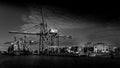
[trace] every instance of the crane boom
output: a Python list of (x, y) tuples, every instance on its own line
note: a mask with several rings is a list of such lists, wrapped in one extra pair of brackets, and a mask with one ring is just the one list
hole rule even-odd
[[(34, 35), (41, 35), (43, 33), (39, 33), (29, 32), (23, 32), (13, 31), (9, 31), (9, 33), (16, 34), (21, 34)], [(72, 38), (72, 36), (60, 35), (57, 36), (62, 37)], [(57, 34), (55, 33), (50, 33), (53, 34)], [(46, 32), (46, 34), (47, 34), (47, 33)]]
[(9, 33), (18, 34), (23, 34), (34, 35), (40, 35), (42, 33), (37, 33), (27, 32), (23, 32), (13, 31), (9, 31)]

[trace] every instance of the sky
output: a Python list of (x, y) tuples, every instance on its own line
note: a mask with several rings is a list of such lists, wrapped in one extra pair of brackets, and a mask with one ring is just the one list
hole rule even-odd
[[(120, 15), (118, 8), (112, 7), (114, 8), (108, 7), (109, 8), (103, 7), (105, 8), (101, 7), (96, 8), (91, 6), (87, 7), (78, 7), (82, 5), (79, 5), (75, 3), (74, 5), (69, 5), (72, 3), (66, 4), (62, 3), (54, 4), (46, 3), (46, 4), (33, 1), (31, 2), (26, 2), (6, 2), (0, 3), (0, 40), (1, 46), (0, 44), (0, 49), (4, 49), (7, 48), (8, 45), (4, 45), (3, 43), (7, 41), (13, 41), (13, 36), (15, 35), (7, 33), (11, 30), (19, 30), (17, 31), (23, 30), (29, 26), (33, 25), (26, 19), (26, 16), (30, 14), (27, 7), (35, 5), (41, 7), (41, 5), (44, 6), (45, 17), (45, 21), (49, 24), (50, 27), (57, 29), (61, 33), (59, 34), (70, 35), (74, 38), (70, 40), (69, 39), (63, 40), (65, 41), (60, 40), (61, 43), (59, 44), (64, 45), (80, 45), (88, 41), (92, 41), (94, 42), (99, 41), (108, 42), (114, 45), (119, 46), (120, 36)], [(61, 4), (63, 5), (58, 5)], [(36, 21), (35, 19), (34, 21)], [(33, 31), (32, 29), (31, 31)]]

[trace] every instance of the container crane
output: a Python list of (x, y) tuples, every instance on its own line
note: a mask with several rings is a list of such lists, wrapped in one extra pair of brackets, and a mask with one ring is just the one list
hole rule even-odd
[(59, 47), (59, 38), (63, 37), (64, 38), (70, 38), (71, 40), (72, 36), (60, 35), (58, 34), (57, 30), (53, 29), (49, 29), (48, 31), (47, 23), (45, 23), (44, 16), (43, 8), (41, 8), (41, 10), (42, 22), (39, 24), (40, 28), (40, 32), (39, 33), (31, 32), (25, 32), (13, 31), (9, 31), (9, 33), (15, 34), (19, 34), (32, 35), (38, 35), (39, 37), (39, 50), (38, 48), (39, 55), (42, 50), (43, 52), (43, 49), (47, 46), (45, 45), (49, 46), (53, 46), (56, 38), (57, 40), (57, 44)]

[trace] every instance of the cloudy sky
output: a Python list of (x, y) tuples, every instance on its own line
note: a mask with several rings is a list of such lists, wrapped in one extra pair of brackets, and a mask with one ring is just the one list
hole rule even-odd
[[(45, 20), (49, 25), (51, 27), (59, 30), (60, 34), (68, 35), (72, 35), (73, 39), (71, 40), (67, 39), (63, 41), (61, 39), (61, 45), (79, 45), (87, 41), (102, 41), (111, 43), (115, 45), (119, 46), (120, 36), (120, 26), (119, 21), (120, 23), (120, 17), (119, 8), (111, 7), (101, 7), (95, 8), (91, 6), (87, 7), (79, 7), (82, 5), (74, 5), (74, 6), (69, 4), (65, 4), (65, 6), (63, 3), (53, 4), (52, 5), (47, 3), (46, 4), (36, 3), (35, 0), (33, 4), (32, 2), (21, 2), (23, 3), (13, 2), (7, 3), (5, 2), (0, 4), (0, 40), (1, 46), (0, 44), (0, 49), (3, 49), (7, 47), (9, 45), (3, 45), (4, 42), (12, 40), (14, 35), (8, 33), (8, 31), (13, 30), (23, 30), (29, 26), (27, 25), (32, 25), (30, 22), (26, 21), (26, 15), (28, 15), (30, 14), (28, 8), (28, 6), (34, 5), (35, 2), (35, 4), (40, 7), (44, 5), (45, 6), (44, 8), (45, 16)], [(62, 4), (61, 6), (59, 5), (58, 4)]]

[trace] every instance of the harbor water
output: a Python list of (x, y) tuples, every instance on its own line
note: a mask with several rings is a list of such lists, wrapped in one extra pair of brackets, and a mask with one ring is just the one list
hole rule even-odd
[(108, 57), (73, 57), (57, 56), (40, 56), (36, 55), (24, 56), (14, 56), (0, 55), (0, 68), (77, 68), (92, 67), (109, 67), (109, 66), (113, 67), (117, 66), (115, 67), (119, 66), (120, 68), (120, 58), (116, 58), (112, 59)]

